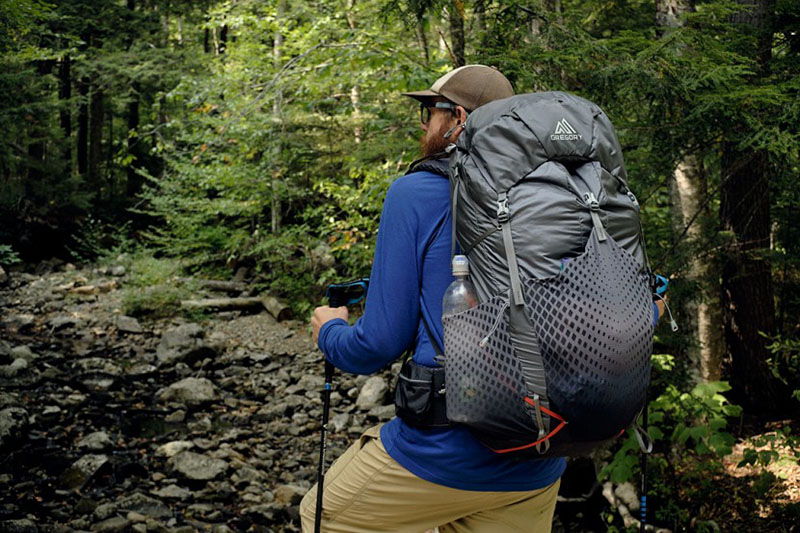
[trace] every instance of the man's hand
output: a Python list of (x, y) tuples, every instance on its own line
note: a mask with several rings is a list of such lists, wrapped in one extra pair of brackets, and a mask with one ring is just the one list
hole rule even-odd
[(341, 318), (348, 321), (349, 315), (347, 307), (342, 307), (334, 308), (327, 306), (322, 306), (315, 309), (311, 319), (312, 331), (312, 338), (314, 345), (317, 345), (319, 333), (322, 325), (334, 319)]

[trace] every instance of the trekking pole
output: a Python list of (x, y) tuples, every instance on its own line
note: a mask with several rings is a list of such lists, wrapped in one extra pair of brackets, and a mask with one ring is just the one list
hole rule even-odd
[[(323, 409), (317, 481), (318, 487), (315, 514), (315, 524), (314, 529), (315, 533), (321, 533), (322, 506), (326, 450), (327, 446), (327, 425), (329, 421), (332, 383), (335, 366), (325, 358), (325, 380), (323, 392)], [(365, 297), (369, 281), (368, 277), (359, 280), (338, 284), (330, 284), (326, 291), (326, 296), (331, 307), (337, 307), (353, 305)]]
[(325, 459), (327, 443), (327, 425), (329, 421), (331, 385), (334, 369), (334, 365), (325, 359), (325, 381), (323, 393), (323, 412), (321, 434), (318, 471), (318, 484), (315, 517), (315, 533), (320, 533), (322, 513), (322, 505), (324, 478)]
[[(647, 455), (649, 455), (642, 450), (640, 462), (640, 467), (642, 474), (641, 485), (640, 508), (640, 532), (645, 533), (647, 511), (646, 507), (647, 497)], [(648, 423), (648, 399), (645, 395), (645, 404), (643, 412), (643, 428), (646, 432)]]

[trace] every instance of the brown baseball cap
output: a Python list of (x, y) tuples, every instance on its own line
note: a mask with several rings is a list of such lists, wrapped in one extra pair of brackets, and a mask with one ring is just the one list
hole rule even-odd
[(496, 68), (483, 65), (474, 64), (460, 67), (453, 70), (441, 77), (427, 90), (401, 93), (423, 102), (428, 101), (433, 97), (442, 96), (454, 103), (472, 111), (488, 102), (512, 96), (514, 92), (509, 80)]

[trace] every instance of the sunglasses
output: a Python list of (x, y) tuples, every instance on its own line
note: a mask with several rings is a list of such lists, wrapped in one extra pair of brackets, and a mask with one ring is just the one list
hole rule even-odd
[(426, 125), (430, 122), (431, 118), (431, 108), (442, 109), (448, 109), (452, 111), (456, 109), (456, 105), (448, 102), (436, 102), (432, 103), (420, 103), (420, 120), (421, 124)]

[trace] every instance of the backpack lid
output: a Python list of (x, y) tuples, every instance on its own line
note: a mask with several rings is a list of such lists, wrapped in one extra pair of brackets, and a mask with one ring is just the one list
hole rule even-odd
[(475, 110), (469, 117), (456, 145), (460, 152), (468, 152), (486, 179), (493, 183), (496, 191), (508, 190), (518, 181), (547, 161), (556, 161), (568, 164), (596, 160), (610, 173), (625, 184), (626, 175), (620, 146), (611, 122), (602, 110), (592, 102), (577, 96), (562, 92), (544, 92), (524, 94), (489, 103)]

